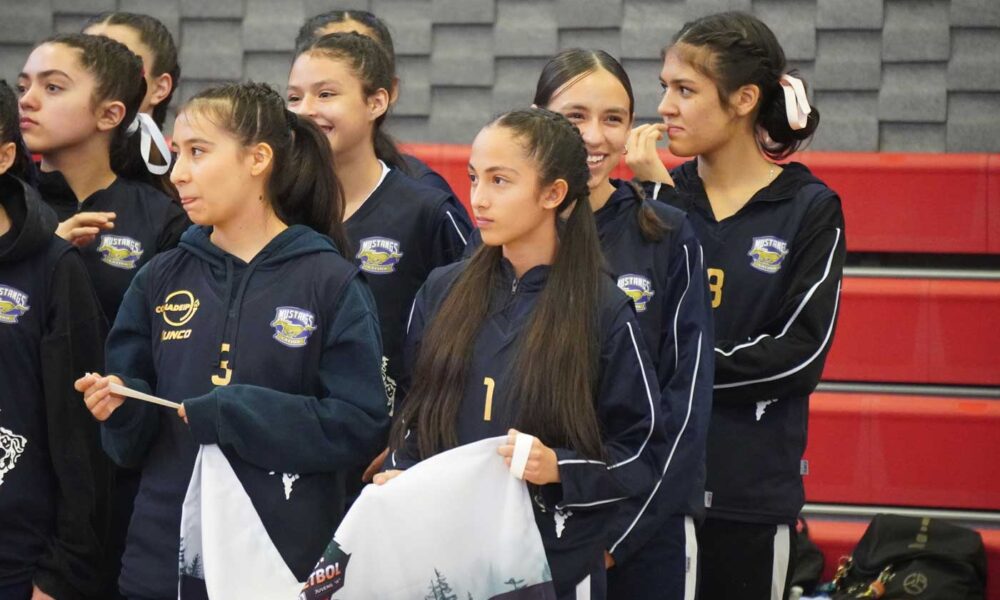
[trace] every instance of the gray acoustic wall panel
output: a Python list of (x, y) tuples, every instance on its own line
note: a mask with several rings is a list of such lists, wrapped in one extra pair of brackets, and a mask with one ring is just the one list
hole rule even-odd
[(109, 10), (144, 11), (164, 21), (179, 43), (183, 77), (174, 105), (216, 82), (254, 79), (283, 88), (292, 59), (295, 32), (304, 19), (320, 11), (341, 8), (372, 10), (388, 23), (394, 36), (403, 91), (388, 125), (393, 134), (407, 141), (469, 143), (480, 126), (497, 112), (530, 103), (539, 71), (546, 60), (561, 49), (580, 46), (604, 49), (622, 60), (635, 87), (637, 120), (646, 121), (658, 119), (660, 52), (686, 20), (725, 9), (751, 11), (769, 23), (784, 46), (790, 64), (806, 79), (823, 119), (812, 148), (826, 150), (943, 152), (1000, 151), (1000, 0), (0, 0), (0, 77), (13, 82), (33, 44), (54, 33), (74, 31), (95, 14)]

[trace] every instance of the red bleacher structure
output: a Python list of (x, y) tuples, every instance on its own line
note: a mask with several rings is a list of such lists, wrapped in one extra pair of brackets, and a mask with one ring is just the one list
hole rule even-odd
[[(840, 317), (823, 380), (851, 384), (878, 384), (881, 391), (820, 391), (811, 398), (806, 485), (807, 504), (842, 508), (887, 507), (959, 511), (979, 522), (989, 559), (988, 598), (1000, 598), (1000, 396), (1000, 227), (1000, 155), (976, 154), (802, 153), (796, 156), (842, 196), (849, 253), (964, 255), (988, 256), (989, 272), (908, 273), (867, 271), (861, 276), (847, 272), (843, 284)], [(867, 518), (824, 517), (822, 509), (809, 516), (810, 533), (827, 557), (825, 580), (831, 578), (839, 557), (849, 555), (866, 528)], [(418, 156), (446, 178), (468, 209), (467, 146), (408, 144), (403, 149)], [(954, 390), (978, 390), (978, 395), (892, 391), (897, 386), (959, 386)], [(681, 161), (664, 153), (664, 162), (672, 167)], [(623, 165), (614, 176), (631, 176)]]

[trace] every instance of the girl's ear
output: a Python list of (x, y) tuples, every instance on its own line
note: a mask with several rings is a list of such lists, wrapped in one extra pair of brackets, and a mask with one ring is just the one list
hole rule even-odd
[(557, 179), (542, 190), (542, 207), (545, 209), (555, 209), (561, 205), (565, 198), (568, 192), (568, 183), (563, 179)]
[(391, 101), (390, 92), (383, 88), (380, 88), (367, 98), (369, 114), (369, 120), (374, 121), (381, 117), (388, 111)]
[(748, 84), (742, 86), (730, 95), (730, 107), (738, 117), (744, 117), (752, 113), (759, 103), (760, 99), (760, 88), (755, 84)]
[(98, 107), (97, 118), (97, 126), (99, 131), (111, 131), (120, 125), (126, 114), (126, 108), (123, 102), (118, 100), (109, 100), (101, 103)]
[(174, 84), (172, 76), (167, 72), (153, 78), (153, 92), (150, 98), (151, 103), (154, 107), (160, 104), (171, 93)]
[(8, 142), (6, 143), (0, 144), (0, 175), (2, 175), (8, 171), (13, 164), (16, 158), (16, 142)]
[(250, 164), (250, 171), (252, 176), (258, 176), (264, 173), (272, 164), (274, 155), (272, 147), (266, 143), (260, 142), (250, 147), (248, 152)]

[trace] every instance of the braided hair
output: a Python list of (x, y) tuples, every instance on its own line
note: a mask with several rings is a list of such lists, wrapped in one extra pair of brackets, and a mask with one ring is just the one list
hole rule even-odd
[(260, 143), (267, 143), (273, 151), (273, 165), (268, 185), (268, 195), (276, 215), (286, 224), (304, 224), (331, 238), (343, 255), (349, 254), (349, 246), (343, 226), (344, 202), (342, 189), (333, 169), (332, 155), (327, 141), (321, 130), (308, 119), (300, 119), (286, 109), (282, 96), (267, 84), (247, 82), (212, 87), (197, 94), (181, 109), (181, 113), (195, 113), (230, 133), (245, 147)]
[[(510, 397), (520, 399), (518, 413), (497, 416), (508, 419), (520, 430), (532, 433), (550, 447), (568, 447), (596, 460), (604, 456), (595, 403), (600, 349), (597, 318), (601, 284), (601, 251), (589, 198), (587, 152), (580, 131), (560, 114), (542, 108), (507, 112), (487, 126), (507, 128), (537, 168), (542, 187), (563, 179), (567, 185), (567, 194), (554, 214), (571, 210), (564, 225), (557, 226), (559, 244), (544, 288), (528, 322), (519, 335), (515, 362), (505, 371), (511, 382)], [(463, 398), (470, 359), (481, 324), (485, 322), (494, 294), (507, 294), (507, 286), (498, 287), (503, 249), (498, 246), (481, 245), (452, 287), (426, 332), (416, 361), (411, 389), (392, 433), (392, 447), (401, 447), (408, 428), (416, 428), (420, 455), (425, 458), (457, 445), (456, 419)]]
[(723, 106), (727, 106), (730, 94), (746, 84), (756, 85), (760, 90), (760, 98), (755, 119), (757, 141), (763, 152), (773, 160), (781, 160), (792, 154), (811, 138), (819, 124), (820, 114), (814, 105), (804, 129), (793, 130), (787, 120), (784, 95), (779, 81), (786, 72), (787, 64), (784, 52), (770, 28), (755, 16), (740, 12), (724, 12), (711, 15), (686, 23), (674, 37), (671, 47), (665, 51), (677, 51), (699, 71), (714, 80)]

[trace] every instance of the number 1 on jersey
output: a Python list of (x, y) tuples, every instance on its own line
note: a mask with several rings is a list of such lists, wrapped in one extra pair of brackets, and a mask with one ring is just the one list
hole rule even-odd
[(711, 305), (713, 309), (720, 307), (722, 300), (722, 294), (724, 282), (724, 272), (722, 269), (710, 268), (707, 271), (709, 288), (712, 294), (712, 298)]
[(492, 405), (495, 386), (495, 382), (493, 378), (485, 377), (483, 383), (486, 388), (486, 392), (484, 412), (484, 421), (490, 421), (492, 413)]

